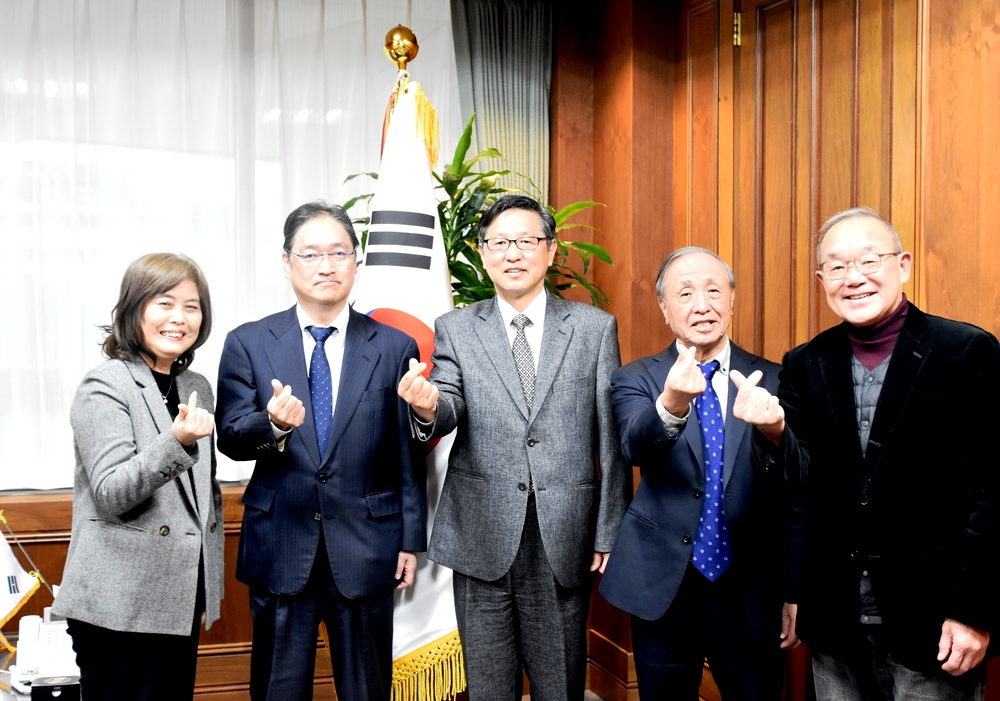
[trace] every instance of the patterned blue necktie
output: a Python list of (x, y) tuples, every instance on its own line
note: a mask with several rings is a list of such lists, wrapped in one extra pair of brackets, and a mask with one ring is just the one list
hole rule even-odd
[(724, 424), (720, 400), (712, 385), (712, 377), (721, 364), (717, 361), (698, 366), (705, 376), (707, 385), (706, 391), (694, 400), (701, 428), (706, 479), (704, 498), (697, 537), (694, 544), (691, 559), (697, 570), (713, 582), (723, 573), (730, 563), (731, 555), (723, 496), (723, 464)]
[(312, 407), (319, 448), (320, 456), (324, 455), (330, 432), (333, 414), (331, 372), (324, 345), (326, 340), (337, 330), (333, 327), (319, 327), (311, 326), (307, 328), (315, 340), (315, 343), (311, 357), (309, 379)]

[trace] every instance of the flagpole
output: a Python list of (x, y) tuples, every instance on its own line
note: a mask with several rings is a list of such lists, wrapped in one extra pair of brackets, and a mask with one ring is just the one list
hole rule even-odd
[(41, 573), (39, 569), (11, 529), (2, 509), (0, 509), (0, 520), (11, 537), (30, 565), (33, 570), (28, 573), (35, 577), (43, 584), (44, 584), (50, 593), (54, 597), (55, 595), (50, 585)]

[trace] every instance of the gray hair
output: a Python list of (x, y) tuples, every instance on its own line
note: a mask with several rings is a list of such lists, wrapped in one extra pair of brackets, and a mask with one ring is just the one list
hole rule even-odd
[(729, 264), (713, 251), (699, 246), (687, 246), (675, 250), (668, 256), (661, 266), (656, 279), (655, 287), (658, 298), (663, 299), (664, 293), (664, 288), (663, 288), (665, 276), (670, 266), (678, 259), (688, 254), (699, 253), (705, 254), (719, 261), (724, 267), (731, 290), (735, 290), (735, 277), (732, 269)]
[(893, 240), (894, 253), (899, 254), (903, 253), (903, 246), (898, 233), (890, 222), (884, 217), (873, 209), (866, 207), (856, 207), (832, 215), (820, 228), (816, 247), (816, 254), (817, 266), (821, 267), (823, 263), (821, 256), (821, 247), (826, 236), (833, 227), (845, 221), (856, 219), (871, 219), (881, 224)]

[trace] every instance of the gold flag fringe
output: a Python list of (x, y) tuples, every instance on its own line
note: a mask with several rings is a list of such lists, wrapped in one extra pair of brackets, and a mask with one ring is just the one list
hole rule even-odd
[(404, 90), (413, 94), (416, 107), (416, 122), (417, 136), (422, 139), (427, 150), (429, 163), (432, 170), (437, 164), (439, 153), (439, 126), (436, 112), (419, 83), (410, 82), (405, 85)]
[(466, 682), (463, 653), (457, 629), (393, 662), (392, 701), (442, 701), (455, 698), (457, 694), (466, 689)]

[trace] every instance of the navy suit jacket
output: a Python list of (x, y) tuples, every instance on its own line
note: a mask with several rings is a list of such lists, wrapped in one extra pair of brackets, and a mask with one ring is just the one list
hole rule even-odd
[[(242, 500), (245, 507), (236, 574), (240, 581), (276, 594), (296, 594), (304, 588), (317, 555), (321, 530), (334, 579), (340, 591), (350, 598), (387, 594), (397, 585), (394, 575), (400, 550), (423, 551), (426, 547), (426, 484), (424, 447), (410, 437), (407, 406), (397, 395), (397, 383), (408, 368), (408, 358), (418, 358), (417, 345), (408, 335), (352, 310), (347, 329), (342, 370), (331, 432), (325, 454), (320, 456), (311, 404), (301, 331), (295, 307), (239, 327), (228, 334), (220, 361), (217, 422), (219, 451), (236, 460), (257, 460)], [(292, 431), (279, 451), (265, 406), (273, 394), (272, 377), (291, 387), (294, 395), (303, 401), (306, 411), (304, 423)]]
[[(693, 413), (675, 440), (669, 437), (654, 405), (662, 391), (667, 374), (679, 355), (674, 343), (659, 354), (635, 360), (613, 373), (611, 395), (626, 460), (642, 469), (642, 480), (624, 518), (599, 591), (613, 605), (646, 620), (656, 620), (666, 612), (675, 597), (689, 563), (703, 503), (705, 470), (699, 421)], [(754, 428), (732, 415), (737, 389), (730, 383), (725, 424), (724, 467), (725, 506), (733, 559), (724, 576), (735, 582), (756, 635), (777, 637), (789, 579), (787, 522), (789, 506), (783, 473), (765, 451), (756, 451), (758, 459), (753, 459)], [(732, 343), (730, 367), (747, 376), (757, 369), (764, 373), (759, 385), (777, 394), (779, 365), (747, 353)]]

